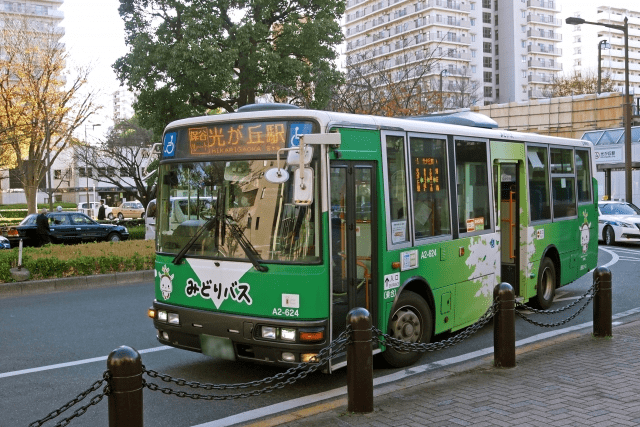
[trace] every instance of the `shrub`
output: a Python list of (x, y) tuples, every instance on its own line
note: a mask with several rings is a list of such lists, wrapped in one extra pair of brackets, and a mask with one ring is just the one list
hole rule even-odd
[[(134, 240), (135, 241), (90, 243), (75, 245), (58, 245), (50, 244), (40, 248), (23, 248), (23, 265), (31, 272), (33, 280), (61, 277), (80, 276), (118, 272), (154, 269), (155, 260), (154, 241)], [(0, 251), (0, 283), (13, 281), (10, 274), (10, 268), (17, 267), (18, 257), (18, 248)]]

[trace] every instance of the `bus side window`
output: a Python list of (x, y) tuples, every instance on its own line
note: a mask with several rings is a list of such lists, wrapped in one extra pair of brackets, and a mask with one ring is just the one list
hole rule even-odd
[(488, 182), (487, 146), (485, 141), (456, 140), (456, 176), (457, 174), (459, 231), (461, 233), (473, 232), (490, 229), (490, 198)]
[(415, 239), (452, 233), (451, 232), (450, 221), (447, 166), (446, 161), (446, 139), (411, 137), (410, 141), (411, 161), (410, 170), (414, 208)]
[(573, 149), (559, 148), (551, 148), (551, 177), (554, 218), (570, 217), (576, 215), (576, 210), (575, 179), (574, 158)]
[(404, 137), (393, 135), (386, 135), (386, 142), (387, 166), (387, 175), (388, 179), (387, 186), (389, 193), (387, 196), (391, 223), (388, 228), (391, 233), (391, 244), (403, 243), (409, 240), (407, 214), (408, 216), (407, 201), (406, 172), (405, 165), (404, 142)]
[(531, 221), (547, 220), (551, 218), (549, 191), (549, 177), (548, 158), (547, 147), (541, 147), (531, 146), (527, 148), (528, 166), (528, 180), (530, 199), (530, 203)]
[(576, 165), (577, 185), (578, 190), (577, 194), (578, 198), (578, 203), (588, 203), (592, 201), (591, 190), (591, 174), (589, 152), (586, 150), (582, 150), (576, 149), (575, 156)]

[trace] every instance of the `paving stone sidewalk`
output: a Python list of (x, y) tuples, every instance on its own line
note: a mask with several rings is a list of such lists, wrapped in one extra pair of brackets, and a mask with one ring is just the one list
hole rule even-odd
[[(326, 411), (308, 409), (262, 421), (252, 425), (307, 426), (311, 427), (340, 426), (408, 427), (429, 426), (523, 426), (640, 426), (640, 320), (632, 320), (627, 323), (613, 328), (613, 339), (594, 339), (588, 330), (550, 344), (536, 346), (517, 356), (517, 367), (512, 369), (497, 369), (492, 367), (493, 355), (459, 371), (449, 370), (447, 374), (434, 375), (412, 380), (415, 385), (396, 386), (392, 391), (374, 397), (374, 412), (369, 414), (351, 414), (346, 412), (346, 398), (333, 404), (325, 404)], [(319, 412), (309, 416), (304, 415)]]

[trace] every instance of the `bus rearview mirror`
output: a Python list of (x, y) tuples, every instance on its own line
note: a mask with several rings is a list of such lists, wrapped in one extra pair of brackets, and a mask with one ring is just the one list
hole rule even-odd
[(294, 189), (293, 200), (295, 205), (300, 206), (307, 206), (313, 203), (313, 169), (309, 168), (300, 168), (294, 171)]

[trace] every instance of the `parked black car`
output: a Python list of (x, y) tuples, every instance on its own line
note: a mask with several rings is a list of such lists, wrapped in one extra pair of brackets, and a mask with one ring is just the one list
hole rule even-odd
[[(93, 220), (84, 213), (76, 212), (52, 212), (47, 214), (50, 227), (52, 243), (76, 243), (92, 241), (114, 241), (127, 240), (129, 237), (129, 233), (126, 227), (117, 225), (107, 224), (100, 224)], [(38, 244), (38, 240), (36, 234), (36, 220), (37, 214), (30, 214), (21, 221), (20, 225), (8, 227), (6, 236), (9, 240), (12, 247), (17, 247), (21, 238), (23, 241), (23, 246), (34, 246)]]

